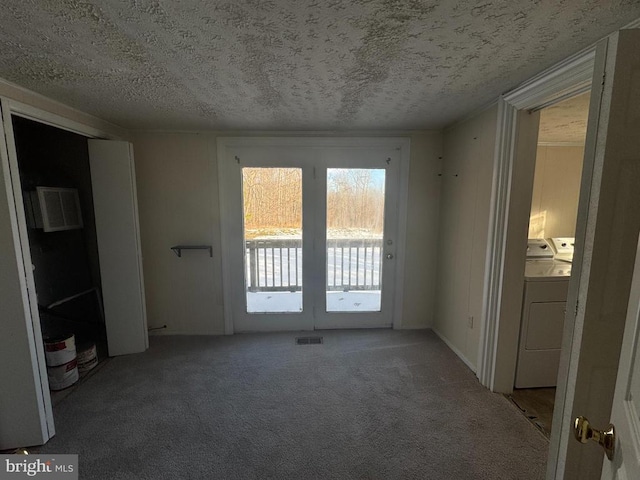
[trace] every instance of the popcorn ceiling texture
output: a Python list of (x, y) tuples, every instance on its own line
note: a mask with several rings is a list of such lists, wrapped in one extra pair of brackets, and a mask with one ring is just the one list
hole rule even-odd
[(590, 93), (588, 92), (583, 94), (541, 110), (538, 142), (555, 143), (585, 143), (590, 97)]
[(496, 98), (499, 94), (640, 16), (640, 1), (562, 0), (440, 1), (396, 0), (244, 0), (222, 1), (174, 0), (2, 0), (0, 22), (0, 77), (120, 125), (137, 129), (248, 129), (281, 130), (338, 129), (427, 129), (443, 127)]

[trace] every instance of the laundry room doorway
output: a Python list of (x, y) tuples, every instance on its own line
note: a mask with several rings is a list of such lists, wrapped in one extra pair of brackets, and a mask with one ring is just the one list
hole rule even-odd
[(508, 397), (542, 433), (549, 438), (551, 431), (559, 365), (561, 354), (565, 315), (575, 240), (576, 225), (590, 100), (590, 90), (541, 109), (538, 132), (530, 211), (528, 218), (527, 248), (524, 272), (524, 288), (521, 294), (522, 307), (520, 319), (520, 330), (513, 392)]

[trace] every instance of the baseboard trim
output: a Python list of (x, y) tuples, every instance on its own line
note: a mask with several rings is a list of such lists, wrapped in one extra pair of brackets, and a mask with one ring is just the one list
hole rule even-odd
[(457, 355), (474, 374), (476, 373), (476, 367), (464, 356), (460, 350), (456, 347), (443, 335), (435, 328), (432, 327), (433, 332)]

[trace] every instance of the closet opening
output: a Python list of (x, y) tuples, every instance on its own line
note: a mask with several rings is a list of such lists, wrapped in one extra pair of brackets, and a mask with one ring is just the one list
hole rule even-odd
[(14, 115), (12, 122), (26, 222), (29, 248), (36, 291), (35, 295), (42, 333), (53, 407), (85, 378), (95, 372), (99, 363), (108, 358), (100, 270), (87, 137)]

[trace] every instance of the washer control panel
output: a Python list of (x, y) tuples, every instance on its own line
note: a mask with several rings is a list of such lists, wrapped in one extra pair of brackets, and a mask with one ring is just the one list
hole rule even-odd
[(528, 239), (527, 250), (526, 257), (530, 259), (535, 258), (539, 259), (542, 258), (553, 258), (554, 254), (553, 250), (549, 244), (545, 239)]

